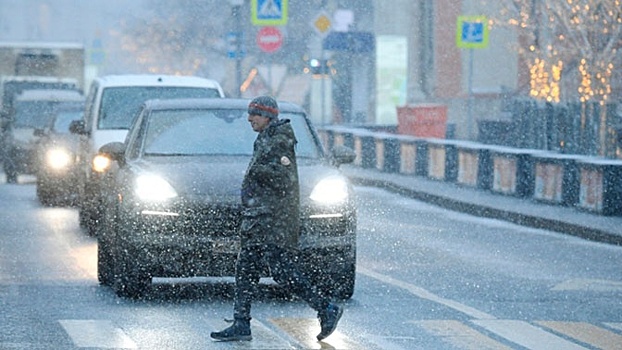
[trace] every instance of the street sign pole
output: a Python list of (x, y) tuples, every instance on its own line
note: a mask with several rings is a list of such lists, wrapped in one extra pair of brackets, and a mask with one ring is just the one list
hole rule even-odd
[(473, 69), (474, 53), (474, 49), (470, 48), (469, 51), (469, 62), (468, 85), (468, 101), (467, 105), (468, 127), (468, 131), (469, 139), (473, 138), (473, 111), (472, 113), (473, 105)]
[(323, 47), (323, 45), (320, 46), (322, 46), (321, 51), (321, 58), (320, 65), (321, 79), (321, 112), (322, 116), (321, 117), (322, 125), (326, 124), (325, 118), (326, 112), (325, 107), (326, 99), (325, 95), (326, 91), (325, 82), (326, 78), (324, 73), (325, 51)]
[[(324, 125), (326, 124), (326, 86), (325, 61), (326, 63), (325, 52), (323, 42), (320, 42), (321, 49), (320, 52), (320, 69), (321, 83), (320, 90), (321, 96), (320, 100), (321, 106), (320, 110), (321, 112), (321, 124)], [(322, 40), (326, 35), (330, 29), (331, 23), (329, 16), (322, 10), (315, 18), (312, 24), (314, 28), (319, 35)]]
[(256, 39), (258, 45), (261, 50), (269, 54), (268, 71), (268, 83), (270, 86), (270, 92), (273, 96), (275, 93), (272, 72), (273, 58), (272, 53), (279, 50), (283, 43), (283, 38), (280, 30), (276, 27), (263, 27), (258, 31)]
[(468, 136), (470, 140), (473, 136), (473, 129), (474, 119), (472, 114), (474, 97), (473, 90), (473, 74), (474, 48), (486, 48), (488, 45), (488, 31), (487, 20), (485, 16), (459, 16), (457, 20), (456, 41), (457, 47), (469, 49), (468, 93), (467, 100)]
[[(236, 40), (236, 75), (236, 97), (241, 97), (241, 83), (242, 79), (241, 74), (242, 69), (241, 65), (242, 61), (241, 47), (242, 35), (238, 34)], [(237, 30), (240, 31), (242, 27), (241, 12), (241, 5), (234, 2), (231, 3), (235, 5), (233, 5), (232, 10), (235, 21), (237, 26)]]

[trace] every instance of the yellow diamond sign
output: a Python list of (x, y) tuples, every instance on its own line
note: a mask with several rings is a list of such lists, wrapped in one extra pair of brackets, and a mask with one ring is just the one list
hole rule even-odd
[(315, 18), (312, 23), (314, 28), (320, 35), (324, 35), (330, 30), (331, 24), (330, 18), (325, 14), (323, 13), (319, 13)]

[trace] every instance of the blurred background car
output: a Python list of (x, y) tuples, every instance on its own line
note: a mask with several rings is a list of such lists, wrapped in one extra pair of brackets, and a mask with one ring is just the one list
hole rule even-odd
[(3, 164), (8, 183), (16, 183), (19, 174), (33, 174), (37, 173), (36, 146), (37, 138), (33, 132), (37, 129), (42, 129), (47, 126), (52, 116), (58, 109), (73, 106), (84, 107), (84, 97), (79, 91), (73, 90), (34, 89), (32, 90), (25, 90), (16, 96), (12, 113), (7, 124), (3, 144), (4, 155)]
[(95, 234), (95, 227), (100, 216), (101, 202), (99, 192), (99, 184), (107, 169), (108, 164), (105, 158), (96, 158), (97, 150), (105, 143), (124, 140), (126, 134), (142, 103), (149, 99), (192, 98), (201, 98), (224, 97), (224, 93), (219, 83), (214, 80), (191, 76), (155, 75), (138, 75), (126, 74), (105, 76), (94, 79), (87, 94), (85, 111), (83, 120), (73, 123), (71, 128), (73, 133), (80, 135), (79, 161), (81, 170), (76, 185), (79, 192), (78, 200), (79, 218), (80, 225), (85, 228), (90, 235)]
[(77, 160), (79, 141), (78, 135), (72, 134), (70, 130), (71, 122), (82, 119), (83, 105), (75, 105), (71, 106), (65, 106), (56, 111), (45, 128), (35, 130), (35, 135), (39, 137), (36, 148), (37, 164), (36, 196), (42, 205), (68, 205), (74, 203), (77, 195), (77, 189), (76, 185), (79, 171)]
[[(253, 144), (257, 135), (247, 121), (248, 99), (193, 99), (189, 100), (147, 101), (131, 128), (124, 143), (116, 142), (104, 145), (99, 152), (114, 161), (116, 168), (111, 168), (104, 190), (105, 208), (98, 235), (98, 280), (103, 285), (111, 285), (119, 296), (137, 297), (141, 295), (155, 277), (233, 276), (239, 244), (238, 230), (241, 213), (240, 186), (253, 152)], [(333, 150), (331, 155), (326, 154), (308, 117), (300, 106), (280, 101), (280, 118), (290, 120), (298, 142), (296, 149), (300, 181), (301, 213), (299, 249), (305, 273), (326, 293), (342, 299), (350, 298), (354, 292), (356, 257), (356, 211), (351, 183), (340, 172), (338, 165), (354, 161), (354, 151), (344, 147)], [(263, 276), (270, 276), (267, 268)]]

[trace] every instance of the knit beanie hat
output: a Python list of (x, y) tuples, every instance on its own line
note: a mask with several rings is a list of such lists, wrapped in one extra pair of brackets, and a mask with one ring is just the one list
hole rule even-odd
[(268, 118), (275, 119), (278, 117), (279, 112), (277, 103), (275, 99), (269, 96), (260, 96), (255, 98), (249, 103), (248, 110), (248, 114), (255, 115), (260, 115)]

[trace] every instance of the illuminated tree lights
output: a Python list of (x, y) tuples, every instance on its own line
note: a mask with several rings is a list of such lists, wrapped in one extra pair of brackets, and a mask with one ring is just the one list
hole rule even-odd
[(518, 51), (529, 70), (529, 95), (535, 99), (553, 103), (579, 101), (584, 105), (590, 102), (600, 104), (599, 141), (601, 154), (606, 153), (606, 140), (612, 132), (607, 123), (607, 105), (613, 97), (612, 81), (620, 78), (620, 72), (614, 69), (622, 65), (622, 56), (618, 52), (622, 47), (622, 0), (504, 0), (504, 6), (493, 23), (498, 26), (510, 26), (516, 29), (519, 36), (519, 44)]
[[(527, 47), (518, 49), (530, 68), (530, 95), (535, 98), (552, 102), (558, 102), (562, 99), (571, 100), (607, 102), (611, 95), (611, 82), (614, 66), (622, 66), (622, 60), (618, 52), (622, 45), (622, 0), (505, 0), (505, 6), (495, 21), (496, 25), (509, 25), (516, 28), (523, 41), (530, 43)], [(561, 91), (563, 85), (567, 91)]]
[(561, 74), (563, 67), (563, 63), (560, 61), (554, 64), (550, 64), (542, 59), (536, 58), (530, 69), (530, 96), (540, 100), (545, 100), (548, 102), (560, 102), (560, 86)]

